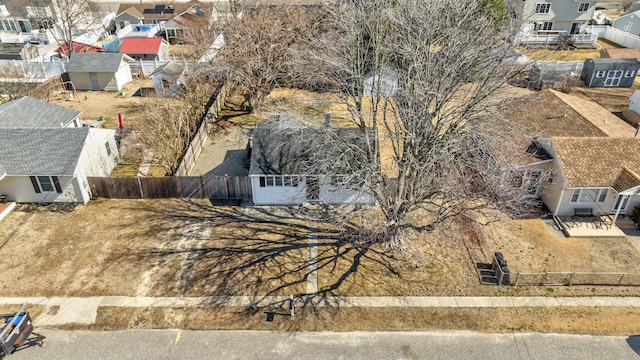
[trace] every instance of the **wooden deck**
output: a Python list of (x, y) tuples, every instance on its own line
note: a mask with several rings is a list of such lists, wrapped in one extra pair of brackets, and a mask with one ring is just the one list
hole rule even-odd
[(8, 202), (6, 203), (0, 203), (0, 219), (4, 218), (16, 205), (16, 203), (14, 202)]

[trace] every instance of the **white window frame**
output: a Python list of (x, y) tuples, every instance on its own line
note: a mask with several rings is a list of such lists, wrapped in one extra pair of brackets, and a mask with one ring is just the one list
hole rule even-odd
[(597, 70), (595, 74), (595, 77), (600, 78), (604, 77), (606, 73), (606, 71), (602, 70)]
[[(54, 181), (52, 177), (53, 176), (35, 176), (36, 182), (37, 183), (41, 193), (57, 193), (57, 192)], [(50, 186), (51, 186), (51, 190), (45, 190), (42, 185), (41, 180), (41, 178), (48, 178)]]
[(522, 179), (522, 187), (524, 190), (524, 196), (529, 197), (536, 198), (539, 194), (539, 186), (541, 182), (544, 170), (540, 169), (530, 169), (526, 170)]
[[(608, 188), (580, 188), (576, 189), (573, 189), (570, 199), (570, 203), (584, 204), (588, 204), (603, 203), (607, 201), (608, 195)], [(590, 192), (595, 191), (595, 195), (593, 196), (593, 200), (586, 199), (587, 191)]]
[(269, 176), (260, 176), (258, 182), (259, 180), (259, 187), (298, 187), (299, 183), (299, 176), (293, 176), (285, 175), (287, 176), (277, 175), (271, 175)]
[(635, 75), (635, 71), (633, 70), (626, 70), (624, 76), (625, 77), (634, 77)]
[(535, 5), (534, 14), (549, 14), (550, 11), (551, 3), (543, 2), (545, 3), (536, 3)]
[(633, 25), (633, 23), (631, 22), (626, 22), (623, 29), (624, 31), (629, 32), (631, 29)]
[[(589, 12), (588, 11), (590, 7), (590, 3), (579, 3), (578, 10), (579, 13)], [(586, 8), (584, 9), (581, 8), (586, 5)]]
[(542, 31), (549, 31), (553, 29), (553, 22), (543, 22), (541, 28)]
[(3, 23), (4, 23), (4, 27), (6, 31), (13, 31), (13, 32), (17, 31), (17, 28), (14, 20), (12, 19), (2, 19)]

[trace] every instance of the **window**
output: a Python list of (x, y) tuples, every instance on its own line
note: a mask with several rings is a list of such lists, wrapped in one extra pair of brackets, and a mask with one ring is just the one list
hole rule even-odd
[(30, 176), (31, 181), (33, 186), (36, 193), (51, 193), (53, 192), (62, 193), (58, 177), (56, 176)]
[(4, 19), (3, 22), (5, 30), (10, 31), (16, 31), (16, 26), (14, 21), (12, 20)]
[(535, 9), (535, 14), (547, 14), (549, 13), (551, 4), (549, 3), (537, 3)]
[(523, 180), (523, 184), (525, 187), (525, 195), (532, 197), (538, 196), (538, 187), (540, 178), (542, 174), (542, 170), (528, 170), (525, 174)]
[(156, 19), (152, 19), (151, 22), (151, 24), (156, 25), (158, 22), (158, 20)]
[(259, 186), (262, 187), (284, 187), (282, 186), (289, 187), (297, 187), (299, 183), (299, 178), (296, 176), (260, 176), (259, 179)]
[(574, 189), (571, 197), (570, 202), (575, 203), (602, 203), (606, 201), (608, 192), (608, 189)]
[(555, 172), (551, 171), (548, 176), (547, 179), (548, 183), (551, 184), (553, 183), (555, 174), (553, 173)]
[(605, 75), (605, 71), (601, 70), (597, 70), (595, 76), (599, 78), (606, 76)]
[(580, 3), (578, 8), (578, 12), (587, 12), (589, 8), (590, 4), (591, 3)]
[(626, 22), (624, 26), (624, 29), (623, 30), (627, 32), (630, 32), (631, 29), (633, 24), (632, 22)]
[(167, 35), (167, 36), (171, 37), (175, 37), (177, 36), (176, 29), (166, 29)]
[(105, 142), (105, 148), (108, 156), (111, 156), (112, 152), (110, 148), (110, 146), (109, 142)]
[(623, 76), (627, 77), (631, 77), (635, 76), (635, 71), (633, 70), (627, 70), (626, 72), (625, 70), (625, 75)]

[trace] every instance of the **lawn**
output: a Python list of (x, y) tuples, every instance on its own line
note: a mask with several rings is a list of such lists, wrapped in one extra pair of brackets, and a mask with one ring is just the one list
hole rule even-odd
[(556, 61), (583, 61), (589, 58), (600, 58), (600, 50), (611, 48), (620, 48), (622, 47), (605, 39), (598, 39), (596, 45), (596, 49), (585, 49), (563, 50), (556, 50), (544, 48), (543, 49), (537, 48), (526, 48), (522, 47), (517, 49), (531, 60)]

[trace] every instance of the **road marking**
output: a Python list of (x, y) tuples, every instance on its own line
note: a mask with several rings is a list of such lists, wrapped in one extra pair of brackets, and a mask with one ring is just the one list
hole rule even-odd
[(176, 334), (176, 338), (174, 344), (174, 345), (178, 345), (177, 344), (181, 337), (181, 331), (178, 331), (177, 336)]

